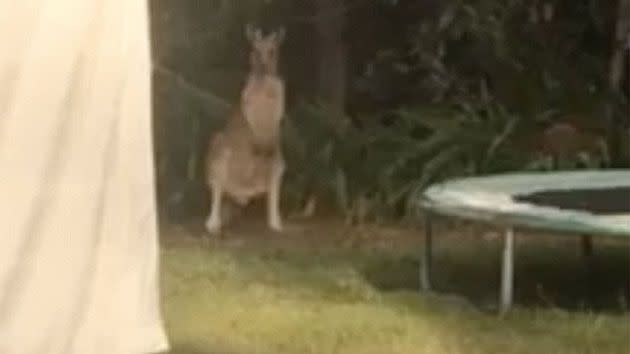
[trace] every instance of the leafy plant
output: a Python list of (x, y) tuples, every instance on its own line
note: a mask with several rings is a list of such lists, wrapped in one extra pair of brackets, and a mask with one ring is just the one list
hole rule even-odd
[(448, 110), (446, 114), (429, 114), (420, 110), (399, 110), (400, 118), (408, 127), (424, 128), (429, 131), (425, 138), (413, 140), (409, 139), (407, 144), (401, 145), (396, 157), (386, 169), (387, 201), (389, 205), (404, 201), (407, 209), (410, 203), (427, 185), (440, 179), (455, 176), (484, 174), (509, 170), (522, 167), (510, 154), (506, 148), (507, 142), (512, 135), (519, 119), (497, 103), (491, 102), (474, 105), (462, 102)]
[(312, 103), (304, 102), (296, 107), (284, 120), (283, 147), (288, 166), (287, 174), (288, 186), (290, 193), (294, 198), (293, 203), (295, 204), (308, 197), (308, 193), (328, 194), (337, 188), (336, 177), (342, 167), (343, 160), (342, 156), (353, 155), (348, 151), (343, 152), (359, 142), (349, 137), (348, 120), (337, 112), (320, 103)]
[(512, 135), (518, 119), (499, 104), (491, 102), (486, 104), (476, 105), (461, 103), (454, 107), (432, 107), (400, 109), (394, 112), (395, 118), (392, 125), (384, 125), (375, 119), (363, 118), (363, 122), (373, 122), (360, 129), (338, 126), (341, 119), (318, 105), (304, 105), (293, 113), (286, 140), (285, 149), (292, 168), (293, 186), (298, 189), (306, 190), (309, 183), (318, 187), (317, 191), (333, 198), (349, 220), (360, 222), (368, 218), (404, 215), (408, 211), (409, 203), (428, 184), (445, 177), (478, 174), (502, 171), (524, 166), (515, 161), (506, 148), (506, 143)]

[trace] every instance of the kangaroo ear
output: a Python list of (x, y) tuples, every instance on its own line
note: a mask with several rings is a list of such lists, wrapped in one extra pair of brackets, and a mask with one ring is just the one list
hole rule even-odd
[(275, 34), (275, 41), (279, 44), (283, 42), (285, 38), (286, 34), (286, 31), (284, 27), (282, 27), (276, 31)]
[(247, 39), (251, 42), (257, 41), (261, 39), (262, 37), (262, 33), (260, 29), (254, 29), (254, 26), (251, 24), (247, 24), (245, 30)]

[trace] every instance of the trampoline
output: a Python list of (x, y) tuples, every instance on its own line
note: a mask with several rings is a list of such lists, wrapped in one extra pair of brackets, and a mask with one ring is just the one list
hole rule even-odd
[(506, 174), (478, 177), (456, 179), (433, 185), (426, 189), (417, 201), (416, 207), (427, 216), (425, 224), (425, 241), (420, 270), (420, 281), (422, 290), (430, 290), (430, 284), (432, 249), (432, 238), (431, 215), (443, 215), (488, 223), (502, 228), (504, 243), (503, 247), (499, 312), (503, 313), (509, 310), (512, 304), (514, 271), (514, 233), (516, 228), (523, 228), (581, 235), (586, 249), (590, 248), (591, 237), (607, 236), (630, 240), (630, 170), (607, 170), (605, 171), (581, 171), (538, 173)]

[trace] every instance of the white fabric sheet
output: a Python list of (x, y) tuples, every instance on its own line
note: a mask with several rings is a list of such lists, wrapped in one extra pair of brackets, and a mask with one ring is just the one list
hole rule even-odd
[(168, 341), (163, 329), (159, 300), (158, 275), (158, 249), (151, 133), (150, 64), (147, 2), (140, 0), (0, 0), (0, 354), (131, 354), (160, 352), (168, 349)]

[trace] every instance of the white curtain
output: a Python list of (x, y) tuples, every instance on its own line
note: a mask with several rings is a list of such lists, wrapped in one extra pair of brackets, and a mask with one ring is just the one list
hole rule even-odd
[(0, 0), (0, 354), (128, 354), (161, 352), (169, 349), (163, 327), (159, 303), (158, 254), (151, 131), (150, 64), (147, 3), (143, 0)]

